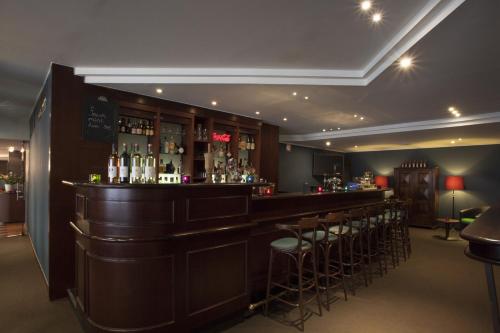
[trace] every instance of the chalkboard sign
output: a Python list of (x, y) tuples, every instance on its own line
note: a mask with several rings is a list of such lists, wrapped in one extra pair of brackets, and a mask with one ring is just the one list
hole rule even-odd
[(97, 141), (109, 143), (113, 143), (115, 138), (117, 119), (117, 105), (114, 103), (101, 96), (97, 98), (89, 98), (85, 104), (82, 114), (83, 114), (82, 125), (83, 139), (88, 140)]

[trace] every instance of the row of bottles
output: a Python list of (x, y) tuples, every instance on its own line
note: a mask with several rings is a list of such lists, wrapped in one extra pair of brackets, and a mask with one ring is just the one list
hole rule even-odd
[(149, 120), (145, 120), (131, 121), (131, 119), (120, 118), (118, 122), (118, 129), (120, 133), (126, 133), (130, 134), (150, 136), (154, 136), (154, 129), (153, 122)]
[(119, 157), (114, 144), (112, 147), (112, 152), (108, 160), (108, 183), (129, 183), (134, 184), (147, 183), (152, 184), (157, 182), (156, 173), (156, 159), (152, 151), (152, 144), (148, 144), (147, 149), (147, 154), (143, 156), (140, 152), (138, 143), (133, 145), (134, 149), (132, 154), (128, 154), (128, 147), (126, 143), (123, 143), (122, 152)]
[(238, 146), (240, 150), (255, 150), (255, 140), (253, 137), (249, 136), (247, 136), (246, 139), (241, 137), (240, 136)]
[(406, 161), (402, 163), (400, 167), (403, 168), (427, 168), (427, 162), (425, 161), (417, 161), (413, 160), (415, 161)]

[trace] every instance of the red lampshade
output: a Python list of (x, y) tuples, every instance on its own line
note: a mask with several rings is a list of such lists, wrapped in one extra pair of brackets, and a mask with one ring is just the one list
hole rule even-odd
[(383, 188), (387, 188), (388, 186), (388, 177), (386, 176), (382, 176), (378, 175), (380, 176), (375, 176), (375, 184), (379, 187)]
[(445, 186), (446, 190), (464, 190), (464, 180), (463, 176), (446, 176), (445, 179)]

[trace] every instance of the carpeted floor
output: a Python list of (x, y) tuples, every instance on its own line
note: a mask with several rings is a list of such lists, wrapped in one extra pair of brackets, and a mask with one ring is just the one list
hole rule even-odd
[[(305, 332), (334, 332), (339, 333), (362, 332), (395, 332), (399, 333), (416, 332), (451, 332), (455, 333), (492, 332), (486, 284), (482, 265), (463, 256), (464, 241), (443, 241), (432, 236), (442, 234), (443, 230), (412, 229), (413, 253), (411, 259), (394, 270), (390, 270), (388, 275), (382, 278), (377, 277), (369, 288), (359, 287), (356, 297), (350, 296), (348, 301), (338, 300), (331, 307), (330, 312), (325, 311), (322, 317), (313, 314), (305, 323)], [(55, 333), (59, 332), (72, 333), (82, 332), (67, 299), (49, 303), (45, 283), (36, 263), (27, 237), (15, 237), (0, 240), (0, 331), (8, 333)], [(269, 317), (265, 317), (258, 313), (245, 321), (227, 330), (228, 333), (266, 332), (298, 332), (298, 330), (281, 322), (280, 317), (275, 313)], [(291, 312), (285, 319), (297, 319), (296, 312)], [(497, 283), (500, 283), (500, 269), (496, 269)]]

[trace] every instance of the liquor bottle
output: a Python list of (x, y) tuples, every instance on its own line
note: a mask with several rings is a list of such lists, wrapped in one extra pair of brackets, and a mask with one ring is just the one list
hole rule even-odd
[(134, 152), (131, 158), (131, 168), (130, 183), (133, 184), (137, 184), (142, 182), (142, 157), (139, 151), (139, 146), (136, 142), (136, 144), (134, 144)]
[(136, 130), (136, 134), (140, 135), (144, 134), (142, 132), (142, 121), (139, 121), (137, 124)]
[(123, 120), (121, 117), (118, 121), (118, 130), (121, 134), (123, 132), (122, 129), (123, 124)]
[(111, 183), (118, 183), (118, 159), (119, 159), (115, 148), (115, 144), (113, 142), (112, 147), (112, 152), (108, 159), (108, 182)]
[(147, 149), (147, 154), (144, 159), (144, 177), (145, 183), (152, 184), (156, 183), (156, 160), (153, 154), (152, 149), (152, 144), (148, 144)]
[(119, 166), (119, 179), (120, 183), (128, 183), (129, 181), (129, 173), (130, 161), (130, 157), (127, 151), (127, 144), (123, 142), (122, 154), (120, 155)]
[(164, 137), (163, 144), (164, 149), (164, 153), (167, 154), (169, 153), (169, 140), (168, 142), (167, 137)]
[(251, 137), (247, 136), (246, 145), (246, 150), (251, 150), (251, 145), (250, 138)]
[(129, 117), (127, 120), (126, 129), (126, 133), (129, 133), (130, 135), (131, 131), (131, 127), (132, 127)]
[(131, 128), (131, 134), (137, 134), (136, 123), (134, 123), (136, 122), (132, 123)]
[(169, 148), (168, 146), (169, 152), (170, 154), (174, 154), (175, 152), (175, 146), (176, 146), (173, 136), (171, 136), (170, 139), (169, 144)]
[(154, 136), (154, 125), (152, 121), (151, 120), (150, 131), (150, 136)]
[(251, 150), (255, 150), (255, 140), (252, 136), (250, 139), (251, 139)]

